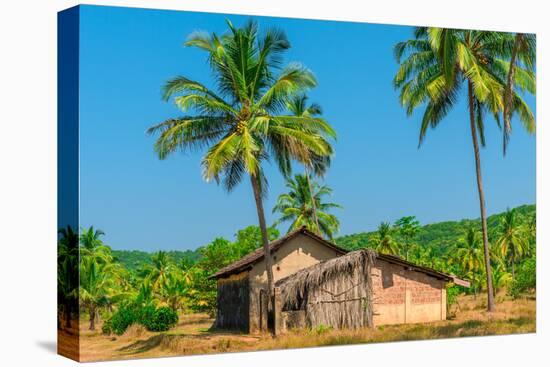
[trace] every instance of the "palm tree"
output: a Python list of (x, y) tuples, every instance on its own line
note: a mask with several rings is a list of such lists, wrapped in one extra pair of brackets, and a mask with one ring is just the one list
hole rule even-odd
[(492, 273), (495, 293), (495, 296), (502, 289), (509, 287), (512, 280), (511, 274), (506, 271), (506, 267), (504, 266), (502, 262), (498, 262), (492, 269)]
[(293, 179), (288, 179), (286, 185), (289, 193), (281, 194), (278, 198), (272, 213), (280, 212), (281, 216), (276, 223), (291, 222), (288, 232), (304, 226), (313, 232), (320, 233), (332, 240), (334, 234), (339, 230), (339, 221), (335, 215), (328, 213), (328, 211), (334, 208), (343, 208), (339, 205), (334, 203), (322, 201), (324, 197), (332, 194), (332, 190), (326, 185), (320, 185), (316, 182), (311, 182), (306, 175), (296, 174)]
[(146, 264), (140, 271), (140, 275), (145, 278), (149, 281), (152, 287), (153, 291), (160, 292), (166, 283), (170, 275), (175, 268), (173, 263), (167, 252), (163, 251), (158, 251), (152, 256), (151, 260), (151, 264)]
[(382, 222), (379, 226), (375, 235), (374, 240), (374, 248), (379, 252), (388, 254), (392, 255), (396, 255), (400, 252), (397, 244), (392, 237), (392, 230), (390, 224), (387, 222)]
[(188, 285), (185, 279), (176, 275), (172, 273), (173, 274), (169, 274), (166, 280), (161, 291), (162, 297), (166, 303), (172, 310), (177, 311), (181, 308), (184, 303), (186, 295), (188, 291)]
[(81, 245), (80, 254), (84, 257), (90, 257), (95, 259), (101, 262), (108, 263), (112, 261), (111, 249), (102, 242), (101, 237), (105, 235), (103, 231), (99, 229), (95, 231), (93, 225), (87, 229), (82, 229), (79, 240)]
[[(313, 103), (308, 106), (307, 101), (308, 97), (304, 94), (298, 95), (291, 99), (287, 104), (287, 108), (294, 116), (301, 117), (311, 117), (320, 116), (322, 113), (322, 109), (320, 105)], [(305, 174), (310, 193), (313, 193), (313, 189), (311, 185), (310, 170), (313, 169), (316, 174), (322, 176), (330, 162), (325, 159), (325, 157), (314, 157), (312, 166), (311, 167), (307, 165), (304, 166)], [(314, 220), (318, 235), (321, 235), (319, 221), (317, 215), (317, 210), (315, 201), (311, 196), (312, 212), (313, 220)]]
[(523, 228), (520, 224), (517, 212), (515, 209), (508, 209), (501, 219), (499, 230), (499, 236), (496, 241), (496, 246), (500, 251), (501, 255), (504, 260), (508, 259), (511, 266), (513, 280), (515, 277), (515, 265), (517, 261), (521, 259), (521, 257), (525, 255), (528, 250), (528, 244), (525, 237)]
[(73, 230), (71, 226), (59, 230), (58, 250), (57, 261), (57, 275), (58, 297), (58, 303), (63, 306), (63, 311), (65, 318), (65, 329), (71, 329), (71, 313), (76, 309), (78, 284), (79, 280), (78, 275), (79, 248), (78, 247), (78, 234)]
[[(420, 128), (419, 147), (423, 142), (428, 128), (436, 128), (456, 103), (462, 86), (466, 84), (470, 131), (474, 153), (479, 200), (488, 295), (487, 302), (488, 311), (495, 311), (491, 273), (484, 190), (482, 180), (479, 144), (485, 145), (484, 126), (485, 113), (491, 113), (498, 123), (499, 113), (503, 110), (506, 79), (510, 66), (508, 61), (514, 40), (514, 36), (508, 33), (421, 27), (415, 30), (414, 39), (398, 43), (395, 47), (395, 55), (400, 67), (394, 79), (394, 86), (400, 89), (400, 101), (410, 116), (417, 107), (426, 105)], [(517, 113), (527, 131), (534, 134), (535, 122), (533, 113), (520, 95), (512, 91), (510, 114)], [(515, 85), (531, 93), (535, 93), (535, 78), (533, 73), (517, 64), (514, 79)]]
[(290, 176), (292, 160), (305, 165), (312, 165), (315, 157), (330, 157), (333, 151), (328, 139), (335, 137), (335, 133), (328, 123), (317, 117), (300, 117), (282, 114), (288, 101), (294, 96), (316, 86), (317, 82), (313, 74), (303, 66), (295, 63), (282, 68), (282, 54), (291, 47), (283, 31), (272, 29), (259, 36), (257, 23), (250, 21), (242, 28), (236, 28), (228, 21), (229, 32), (222, 36), (200, 32), (193, 33), (184, 44), (207, 52), (209, 65), (216, 79), (218, 93), (202, 84), (182, 76), (177, 77), (167, 82), (164, 88), (164, 99), (174, 98), (176, 105), (185, 113), (190, 110), (196, 113), (168, 120), (150, 128), (147, 132), (160, 134), (155, 144), (155, 149), (160, 159), (164, 159), (174, 152), (208, 148), (202, 160), (203, 176), (207, 181), (221, 182), (228, 191), (234, 189), (245, 176), (249, 177), (256, 205), (266, 263), (268, 298), (272, 299), (273, 281), (272, 266), (263, 203), (267, 190), (267, 180), (262, 169), (262, 163), (271, 157), (285, 177)]
[(515, 83), (517, 66), (517, 61), (520, 60), (525, 68), (532, 72), (534, 71), (536, 56), (536, 36), (533, 34), (516, 33), (514, 42), (510, 58), (510, 65), (508, 71), (504, 96), (503, 119), (504, 119), (503, 138), (503, 154), (506, 154), (507, 146), (509, 140), (509, 136), (511, 132), (512, 98)]
[(479, 232), (473, 228), (469, 228), (464, 236), (459, 241), (459, 243), (454, 252), (454, 260), (460, 267), (464, 273), (477, 273), (483, 268), (483, 258), (482, 243)]
[(116, 288), (115, 275), (117, 264), (107, 264), (100, 262), (91, 257), (81, 258), (80, 269), (80, 276), (79, 299), (83, 307), (88, 310), (90, 320), (89, 329), (95, 331), (95, 322), (99, 315), (99, 309), (110, 304)]

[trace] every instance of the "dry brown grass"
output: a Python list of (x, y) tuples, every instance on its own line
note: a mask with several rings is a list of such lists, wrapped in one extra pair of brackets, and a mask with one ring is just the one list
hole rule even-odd
[(296, 330), (274, 339), (269, 335), (250, 335), (209, 330), (213, 321), (205, 315), (182, 315), (176, 328), (166, 333), (154, 333), (133, 326), (121, 337), (105, 336), (98, 331), (93, 332), (87, 331), (87, 323), (81, 323), (82, 328), (80, 349), (82, 361), (137, 358), (261, 350), (297, 348), (320, 346), (445, 338), (472, 336), (526, 333), (535, 332), (536, 326), (535, 298), (513, 300), (501, 295), (497, 299), (497, 312), (489, 315), (485, 310), (485, 299), (481, 297), (460, 297), (459, 304), (451, 309), (449, 320), (426, 324), (417, 324), (382, 326), (372, 329), (344, 330), (333, 330), (325, 328), (310, 330)]

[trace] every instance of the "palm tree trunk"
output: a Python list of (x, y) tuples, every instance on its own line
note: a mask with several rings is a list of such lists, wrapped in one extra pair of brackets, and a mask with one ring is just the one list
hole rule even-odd
[(95, 330), (95, 322), (96, 316), (95, 307), (91, 306), (89, 310), (89, 317), (90, 319), (89, 330)]
[(321, 236), (321, 232), (320, 229), (317, 215), (316, 210), (317, 210), (316, 206), (315, 197), (312, 188), (309, 175), (309, 171), (306, 165), (305, 169), (305, 173), (310, 193), (310, 197), (312, 204), (312, 212), (314, 221), (316, 226), (317, 232), (318, 235)]
[(489, 313), (495, 311), (495, 307), (490, 262), (486, 212), (484, 194), (481, 171), (481, 166), (479, 148), (476, 125), (475, 122), (474, 101), (472, 81), (468, 81), (468, 99), (469, 105), (470, 125), (473, 145), (475, 158), (477, 185), (479, 198), (481, 217), (483, 240), (485, 265), (487, 282), (487, 309)]
[(71, 305), (69, 300), (65, 305), (65, 328), (67, 329), (71, 329)]
[(514, 47), (513, 47), (510, 61), (510, 65), (507, 77), (507, 82), (504, 95), (504, 107), (503, 114), (504, 122), (503, 145), (503, 153), (506, 154), (506, 150), (508, 139), (511, 129), (511, 117), (512, 101), (512, 97), (514, 86), (516, 66), (517, 54), (521, 43), (522, 35), (521, 33), (517, 33), (515, 38)]
[(250, 175), (254, 195), (261, 234), (264, 251), (264, 256), (268, 281), (267, 287), (268, 307), (270, 310), (274, 310), (274, 306), (273, 291), (274, 287), (272, 267), (272, 261), (269, 249), (269, 242), (266, 223), (265, 220), (265, 216), (258, 177)]

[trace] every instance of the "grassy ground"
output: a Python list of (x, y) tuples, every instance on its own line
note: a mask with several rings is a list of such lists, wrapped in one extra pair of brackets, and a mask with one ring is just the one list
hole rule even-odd
[(515, 300), (502, 296), (497, 297), (497, 312), (489, 314), (484, 311), (485, 298), (468, 296), (459, 298), (459, 304), (451, 309), (448, 320), (435, 323), (383, 326), (372, 329), (348, 330), (297, 330), (276, 338), (266, 335), (250, 335), (208, 331), (213, 321), (206, 315), (182, 315), (178, 326), (168, 332), (158, 333), (149, 332), (138, 326), (131, 326), (123, 336), (106, 336), (101, 334), (101, 324), (96, 332), (88, 331), (86, 322), (81, 322), (81, 341), (80, 345), (81, 359), (85, 361), (138, 358), (260, 350), (295, 348), (334, 345), (446, 338), (454, 337), (527, 333), (535, 332), (536, 324), (536, 303), (534, 297)]

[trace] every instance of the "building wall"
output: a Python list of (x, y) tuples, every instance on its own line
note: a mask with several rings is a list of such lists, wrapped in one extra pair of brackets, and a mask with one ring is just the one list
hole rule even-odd
[(378, 259), (372, 270), (374, 325), (429, 322), (446, 319), (446, 297), (445, 282), (423, 273), (407, 270), (402, 266), (389, 263)]
[(248, 332), (249, 328), (249, 311), (250, 299), (249, 294), (250, 292), (248, 272), (241, 273), (232, 275), (227, 278), (222, 278), (217, 281), (217, 308), (216, 327), (226, 329), (238, 330)]
[[(302, 234), (299, 234), (281, 246), (272, 256), (272, 265), (274, 280), (275, 282), (302, 269), (323, 261), (339, 256), (339, 253), (309, 237)], [(265, 269), (265, 260), (263, 260), (254, 265), (249, 274), (250, 284), (250, 332), (252, 333), (264, 330), (267, 325), (264, 318), (261, 317), (261, 307), (265, 307), (265, 300), (259, 297), (261, 290), (266, 290), (267, 282), (267, 273)]]

